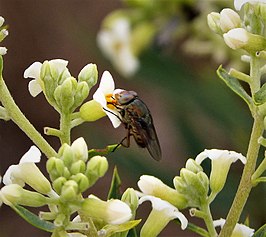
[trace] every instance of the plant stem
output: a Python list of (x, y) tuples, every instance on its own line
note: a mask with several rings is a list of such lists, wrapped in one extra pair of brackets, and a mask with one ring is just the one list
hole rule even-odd
[(63, 113), (61, 113), (60, 122), (60, 131), (62, 134), (62, 136), (60, 136), (60, 140), (61, 144), (68, 143), (66, 144), (70, 144), (70, 138), (71, 122), (71, 116), (70, 118), (69, 114)]
[(49, 158), (49, 157), (56, 156), (56, 152), (41, 135), (29, 121), (21, 111), (13, 99), (2, 77), (0, 77), (0, 99), (3, 105), (7, 111), (13, 122), (17, 124), (24, 133), (32, 140), (45, 155)]
[(210, 210), (209, 204), (206, 201), (206, 204), (203, 204), (201, 208), (202, 211), (206, 214), (204, 220), (209, 233), (209, 236), (212, 237), (216, 237), (217, 235), (217, 233), (215, 229), (213, 224), (213, 220)]
[(256, 181), (256, 178), (257, 180), (266, 169), (266, 159), (265, 156), (263, 160), (252, 176), (252, 181)]
[[(261, 137), (264, 130), (263, 122), (263, 118), (257, 110), (252, 111), (252, 113), (254, 118), (254, 122), (250, 139), (247, 154), (247, 162), (245, 165), (240, 182), (239, 186), (232, 205), (228, 214), (225, 224), (220, 233), (219, 237), (226, 237), (231, 236), (233, 230), (239, 219), (246, 202), (248, 198), (253, 185), (251, 178), (252, 174), (254, 173), (257, 159), (260, 147), (258, 140)], [(254, 55), (251, 59), (251, 68), (250, 75), (252, 79), (251, 90), (252, 95), (258, 91), (260, 87), (260, 72), (259, 70), (260, 66), (259, 61)]]

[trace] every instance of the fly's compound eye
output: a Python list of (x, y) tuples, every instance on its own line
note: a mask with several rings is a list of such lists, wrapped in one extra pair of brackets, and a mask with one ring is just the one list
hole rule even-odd
[(123, 91), (115, 95), (116, 98), (119, 104), (124, 105), (129, 103), (137, 97), (137, 93), (133, 91)]

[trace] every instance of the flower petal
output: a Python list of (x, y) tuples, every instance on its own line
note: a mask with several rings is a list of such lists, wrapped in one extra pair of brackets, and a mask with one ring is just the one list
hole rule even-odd
[[(232, 236), (233, 237), (249, 237), (253, 236), (254, 232), (254, 229), (248, 227), (248, 226), (241, 224), (239, 224), (237, 223), (233, 231)], [(221, 218), (221, 219), (213, 221), (214, 228), (218, 226), (222, 228), (223, 227), (225, 223), (225, 219)]]
[(43, 64), (39, 62), (35, 62), (29, 66), (24, 72), (24, 73), (23, 77), (26, 78), (36, 78), (36, 79), (40, 77), (40, 72), (42, 65)]
[(31, 80), (28, 85), (28, 89), (31, 95), (31, 96), (35, 97), (42, 92), (42, 89), (38, 81), (34, 79), (35, 80)]
[(50, 60), (49, 63), (51, 67), (57, 68), (59, 75), (65, 70), (68, 64), (68, 61), (61, 59), (52, 59), (54, 60)]
[(28, 163), (36, 163), (40, 162), (41, 158), (41, 153), (39, 149), (35, 146), (31, 146), (29, 150), (24, 154), (19, 163), (19, 164)]
[(157, 211), (160, 211), (162, 214), (163, 215), (170, 220), (178, 218), (180, 221), (182, 230), (186, 229), (188, 222), (188, 221), (184, 215), (174, 206), (168, 202), (159, 198), (149, 195), (148, 195), (141, 197), (139, 200), (139, 204), (141, 204), (145, 201), (151, 201), (152, 205), (152, 208)]
[(115, 88), (115, 86), (113, 78), (109, 71), (104, 71), (102, 75), (99, 87), (99, 89), (105, 94), (103, 95), (112, 94)]

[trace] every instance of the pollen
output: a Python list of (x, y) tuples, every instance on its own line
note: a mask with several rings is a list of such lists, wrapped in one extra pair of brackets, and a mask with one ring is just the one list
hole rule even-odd
[(105, 96), (107, 103), (107, 107), (111, 109), (115, 109), (115, 104), (117, 103), (116, 100), (115, 98), (114, 100), (113, 94), (108, 94)]

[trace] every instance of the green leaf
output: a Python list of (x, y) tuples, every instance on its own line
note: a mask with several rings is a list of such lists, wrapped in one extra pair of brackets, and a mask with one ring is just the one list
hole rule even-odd
[(250, 107), (252, 103), (252, 99), (243, 88), (238, 79), (230, 75), (221, 65), (217, 70), (217, 75), (225, 82), (227, 86), (243, 99)]
[(105, 235), (103, 236), (108, 237), (116, 233), (120, 233), (126, 231), (127, 231), (133, 228), (141, 222), (141, 218), (140, 220), (135, 220), (129, 221), (125, 223), (117, 225), (107, 225), (102, 228), (103, 231), (104, 229)]
[(25, 220), (32, 225), (42, 230), (49, 232), (53, 232), (53, 231), (55, 227), (53, 224), (53, 223), (43, 220), (42, 220), (36, 215), (25, 208), (21, 206), (17, 205), (13, 205), (15, 206), (12, 206), (12, 209), (18, 214)]
[(114, 199), (119, 199), (121, 198), (121, 194), (119, 189), (120, 189), (121, 184), (121, 180), (118, 173), (117, 169), (115, 166), (113, 173), (113, 175), (110, 189), (108, 195), (108, 200), (113, 198)]
[(260, 88), (261, 89), (254, 94), (254, 98), (255, 104), (260, 105), (266, 102), (266, 84), (262, 84), (264, 85)]
[(266, 237), (266, 224), (265, 224), (259, 228), (254, 234), (253, 237)]

